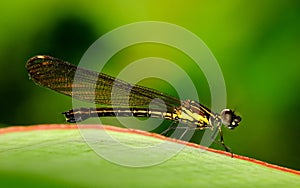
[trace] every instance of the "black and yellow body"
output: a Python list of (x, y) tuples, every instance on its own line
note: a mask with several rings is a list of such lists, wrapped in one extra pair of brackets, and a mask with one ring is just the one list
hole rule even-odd
[[(42, 55), (33, 57), (27, 61), (26, 65), (30, 78), (37, 84), (66, 95), (71, 96), (76, 99), (105, 106), (100, 108), (85, 108), (73, 109), (63, 113), (69, 123), (75, 123), (93, 117), (122, 116), (120, 117), (143, 117), (158, 118), (172, 121), (176, 123), (180, 122), (185, 125), (189, 129), (197, 129), (201, 130), (209, 128), (213, 130), (216, 128), (220, 131), (221, 143), (227, 151), (229, 148), (225, 146), (221, 128), (222, 124), (228, 128), (233, 129), (238, 126), (241, 120), (240, 116), (235, 115), (234, 111), (225, 108), (220, 114), (213, 112), (208, 108), (196, 101), (190, 100), (181, 100), (157, 90), (138, 85), (132, 85), (124, 81), (105, 74), (81, 68), (59, 59), (49, 56)], [(149, 106), (150, 102), (156, 107), (150, 110)]]

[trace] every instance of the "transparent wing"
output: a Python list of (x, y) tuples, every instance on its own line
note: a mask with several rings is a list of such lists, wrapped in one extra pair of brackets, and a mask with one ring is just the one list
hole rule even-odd
[[(163, 100), (168, 109), (172, 109), (176, 106), (180, 106), (181, 104), (180, 100), (167, 94), (161, 92), (153, 89), (138, 85), (132, 85), (126, 82), (105, 74), (81, 68), (59, 59), (48, 56), (35, 56), (26, 62), (26, 68), (33, 81), (40, 85), (63, 94), (74, 97), (76, 99), (83, 101), (104, 105), (113, 105), (111, 104), (122, 106), (148, 106), (151, 101), (158, 106), (165, 106), (160, 102), (151, 100), (157, 98)], [(76, 74), (76, 79), (74, 82), (75, 72)]]

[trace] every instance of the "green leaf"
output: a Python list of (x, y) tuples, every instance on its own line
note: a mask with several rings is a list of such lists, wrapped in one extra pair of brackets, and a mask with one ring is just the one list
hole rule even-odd
[[(45, 126), (21, 127), (13, 130), (3, 129), (0, 135), (0, 177), (1, 187), (115, 187), (119, 186), (124, 187), (225, 187), (249, 187), (253, 188), (264, 187), (300, 187), (300, 176), (292, 173), (282, 171), (257, 164), (247, 161), (215, 153), (209, 151), (201, 152), (195, 147), (187, 146), (176, 155), (165, 162), (151, 167), (135, 168), (126, 167), (114, 164), (102, 158), (91, 149), (82, 138), (80, 132), (76, 127), (68, 125), (52, 125)], [(151, 145), (161, 142), (161, 138), (133, 133), (136, 131), (121, 131), (120, 127), (115, 130), (109, 129), (108, 133), (121, 139), (123, 144), (133, 145), (135, 142), (138, 146)], [(101, 143), (103, 144), (109, 140), (100, 138)], [(91, 131), (96, 131), (95, 127), (86, 127)], [(122, 151), (118, 154), (122, 156)]]

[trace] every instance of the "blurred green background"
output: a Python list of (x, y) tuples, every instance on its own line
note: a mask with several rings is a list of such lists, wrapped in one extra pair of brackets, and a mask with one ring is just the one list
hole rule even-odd
[[(211, 50), (218, 61), (223, 72), (227, 90), (228, 107), (236, 109), (243, 119), (240, 126), (235, 131), (224, 130), (226, 142), (236, 154), (244, 155), (272, 163), (300, 170), (300, 151), (299, 142), (300, 126), (298, 118), (299, 114), (300, 68), (300, 0), (278, 1), (270, 0), (249, 2), (236, 0), (226, 1), (121, 1), (42, 1), (32, 0), (26, 1), (2, 1), (0, 9), (0, 86), (1, 90), (0, 127), (46, 123), (65, 123), (64, 119), (60, 113), (71, 108), (71, 98), (37, 86), (30, 80), (24, 67), (25, 63), (30, 57), (40, 54), (50, 55), (77, 64), (88, 47), (103, 34), (123, 25), (140, 21), (163, 21), (179, 25), (194, 33), (204, 41)], [(143, 57), (152, 56), (167, 58), (183, 66), (197, 84), (202, 104), (210, 104), (210, 96), (204, 75), (196, 75), (192, 61), (176, 50), (161, 45), (149, 44), (131, 46), (112, 57), (111, 64), (104, 69), (109, 73), (113, 75), (118, 73), (126, 64)], [(145, 85), (164, 90), (162, 86), (149, 83)]]

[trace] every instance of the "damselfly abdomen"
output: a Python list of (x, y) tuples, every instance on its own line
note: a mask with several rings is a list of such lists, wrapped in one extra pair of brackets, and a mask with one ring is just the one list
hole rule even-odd
[[(40, 55), (31, 58), (27, 61), (26, 68), (33, 81), (40, 85), (83, 101), (99, 104), (105, 107), (93, 108), (85, 108), (73, 109), (63, 113), (69, 123), (73, 123), (85, 120), (92, 117), (117, 116), (130, 117), (128, 116), (159, 118), (169, 120), (174, 122), (171, 128), (179, 122), (186, 125), (187, 129), (197, 129), (201, 130), (209, 128), (211, 129), (218, 128), (220, 135), (221, 143), (227, 152), (229, 150), (224, 143), (221, 127), (223, 123), (228, 129), (233, 129), (239, 125), (242, 118), (229, 109), (225, 109), (219, 114), (213, 112), (203, 105), (196, 101), (190, 100), (180, 100), (174, 97), (159, 91), (139, 85), (132, 85), (122, 80), (120, 80), (108, 75), (81, 68), (59, 59), (49, 56)], [(152, 109), (149, 108), (149, 103), (158, 98), (162, 100), (156, 100), (156, 108)], [(113, 87), (118, 93), (112, 104), (112, 93)], [(75, 74), (77, 78), (76, 85), (73, 81)], [(159, 108), (163, 106), (165, 108)]]

